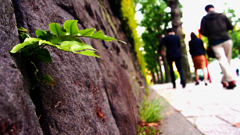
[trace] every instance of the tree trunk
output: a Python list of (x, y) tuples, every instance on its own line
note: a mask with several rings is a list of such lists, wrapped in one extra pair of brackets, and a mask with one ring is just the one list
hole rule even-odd
[(161, 84), (164, 83), (163, 73), (162, 68), (161, 60), (162, 59), (158, 58), (158, 64), (160, 72), (160, 76), (161, 80), (159, 81)]
[(156, 84), (156, 82), (155, 73), (152, 71), (151, 70), (152, 77), (152, 81), (150, 81), (154, 83), (152, 84)]
[(160, 82), (160, 80), (159, 71), (157, 67), (156, 66), (155, 70), (157, 77), (156, 78), (157, 80), (156, 81), (158, 85)]
[(164, 65), (165, 73), (165, 83), (171, 82), (170, 72), (169, 71), (167, 59), (165, 55), (162, 55), (162, 60)]
[(181, 42), (181, 46), (182, 62), (181, 61), (182, 65), (183, 72), (186, 82), (191, 82), (191, 76), (189, 64), (187, 54), (186, 45), (184, 41), (185, 36), (184, 35), (182, 31), (182, 23), (181, 21), (182, 13), (179, 6), (179, 0), (169, 0), (168, 3), (169, 1), (168, 5), (171, 9), (172, 26), (173, 29), (177, 36), (178, 35), (180, 38)]
[[(165, 55), (159, 55), (162, 57), (159, 58), (159, 62), (161, 77), (161, 83), (166, 83), (171, 82), (170, 73), (168, 69), (168, 64), (167, 59)], [(162, 65), (161, 62), (163, 62), (164, 68), (165, 77), (164, 79), (163, 73), (162, 69), (163, 71), (162, 67), (161, 69)], [(161, 41), (162, 39), (162, 34), (161, 34), (157, 36), (158, 40)], [(162, 50), (165, 50), (165, 46), (163, 46)]]

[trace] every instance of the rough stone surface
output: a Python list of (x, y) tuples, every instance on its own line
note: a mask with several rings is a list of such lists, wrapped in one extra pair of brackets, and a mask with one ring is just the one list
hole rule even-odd
[[(24, 134), (67, 134), (71, 135), (80, 134), (102, 134), (106, 135), (131, 134), (136, 134), (136, 125), (139, 120), (138, 111), (138, 104), (142, 102), (142, 97), (146, 84), (141, 73), (130, 44), (125, 45), (116, 41), (108, 42), (85, 38), (81, 38), (84, 42), (90, 44), (98, 50), (98, 54), (101, 58), (90, 57), (64, 52), (54, 48), (48, 47), (53, 60), (50, 64), (37, 63), (40, 74), (49, 74), (56, 82), (55, 86), (50, 86), (41, 82), (38, 88), (33, 91), (28, 91), (30, 84), (29, 72), (27, 64), (21, 58), (18, 54), (10, 56), (9, 52), (14, 45), (19, 43), (16, 25), (25, 27), (31, 36), (35, 36), (35, 30), (39, 29), (48, 30), (48, 23), (56, 22), (61, 25), (67, 20), (78, 20), (79, 29), (92, 28), (96, 28), (97, 31), (102, 30), (104, 34), (128, 42), (126, 37), (121, 28), (120, 20), (113, 16), (110, 6), (107, 0), (14, 0), (1, 1), (3, 3), (0, 9), (3, 12), (0, 17), (5, 17), (6, 21), (1, 18), (1, 26), (0, 30), (1, 37), (0, 46), (1, 50), (0, 77), (1, 91), (4, 91), (0, 96), (0, 115), (3, 119), (0, 119), (0, 124), (9, 118), (14, 120), (11, 124), (17, 123), (19, 125), (16, 132)], [(17, 59), (17, 64), (13, 59)]]
[(14, 9), (10, 0), (1, 0), (0, 13), (1, 14), (0, 19), (0, 38), (1, 36), (0, 43), (0, 134), (42, 134), (42, 132), (35, 111), (35, 107), (32, 102), (28, 94), (28, 90), (24, 86), (24, 79), (13, 58), (9, 52), (14, 45), (18, 43), (18, 36), (15, 17), (14, 13)]

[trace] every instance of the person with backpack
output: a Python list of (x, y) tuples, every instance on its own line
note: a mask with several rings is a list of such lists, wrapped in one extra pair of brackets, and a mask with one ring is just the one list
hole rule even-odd
[(233, 26), (228, 18), (224, 14), (215, 12), (214, 6), (210, 4), (205, 7), (205, 10), (208, 14), (204, 16), (201, 21), (200, 33), (208, 38), (209, 45), (210, 45), (214, 53), (216, 58), (219, 62), (222, 70), (223, 76), (221, 82), (223, 86), (224, 87), (228, 89), (232, 89), (237, 86), (236, 85), (236, 81), (234, 79), (234, 75), (235, 75), (232, 71), (230, 67), (230, 62), (232, 55), (232, 48), (233, 44), (229, 33), (228, 32), (229, 30), (233, 30)]

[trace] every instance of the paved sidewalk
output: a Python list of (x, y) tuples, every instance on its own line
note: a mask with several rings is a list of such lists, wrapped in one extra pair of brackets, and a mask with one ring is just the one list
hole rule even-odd
[[(172, 105), (175, 110), (174, 114), (175, 113), (180, 112), (181, 116), (175, 114), (171, 116), (173, 117), (177, 116), (176, 120), (169, 118), (169, 116), (165, 114), (168, 118), (168, 122), (172, 123), (175, 122), (173, 127), (166, 127), (169, 128), (173, 128), (171, 133), (171, 129), (162, 129), (164, 135), (187, 135), (185, 134), (194, 135), (204, 134), (207, 135), (240, 135), (240, 128), (233, 126), (237, 123), (240, 123), (240, 82), (237, 82), (237, 87), (233, 90), (225, 90), (220, 83), (210, 83), (206, 87), (203, 82), (200, 82), (200, 85), (196, 86), (192, 83), (187, 85), (185, 89), (181, 89), (181, 85), (177, 85), (177, 89), (172, 89), (172, 84), (168, 83), (169, 84), (154, 85), (149, 88), (152, 89), (162, 97), (166, 100), (166, 102), (170, 103), (170, 109)], [(199, 130), (200, 132), (193, 130), (194, 129), (189, 130), (191, 127), (182, 120), (179, 121), (180, 117), (187, 119), (191, 126)], [(174, 131), (185, 127), (177, 124), (183, 124), (187, 125), (186, 132), (182, 131), (182, 133), (177, 132), (172, 132)]]

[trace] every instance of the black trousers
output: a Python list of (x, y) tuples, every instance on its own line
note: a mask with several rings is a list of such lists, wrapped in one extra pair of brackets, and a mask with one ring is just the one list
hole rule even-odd
[(181, 83), (181, 84), (185, 83), (185, 79), (183, 74), (181, 62), (181, 58), (175, 58), (169, 57), (167, 58), (168, 62), (170, 71), (171, 79), (172, 83), (174, 87), (176, 86), (175, 79), (175, 77), (173, 67), (173, 62), (175, 62), (177, 69), (180, 75)]

